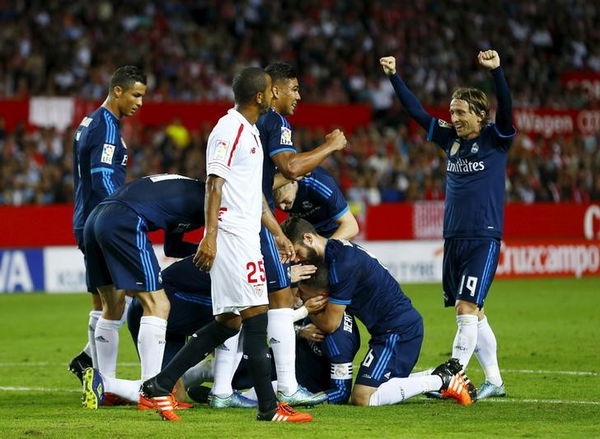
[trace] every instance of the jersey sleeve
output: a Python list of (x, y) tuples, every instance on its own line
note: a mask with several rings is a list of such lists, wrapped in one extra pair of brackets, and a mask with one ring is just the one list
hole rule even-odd
[(213, 132), (209, 137), (207, 148), (207, 175), (215, 175), (224, 178), (225, 180), (229, 177), (235, 154), (241, 136), (244, 129), (244, 125), (240, 123), (233, 133), (227, 131), (222, 127), (217, 126)]
[(120, 186), (115, 180), (115, 171), (116, 167), (122, 165), (117, 160), (117, 155), (118, 129), (112, 120), (107, 119), (105, 123), (100, 124), (88, 133), (87, 143), (90, 153), (90, 159), (91, 187), (92, 191), (102, 199), (111, 194)]
[(329, 262), (329, 284), (330, 288), (329, 292), (328, 301), (334, 304), (343, 305), (347, 306), (351, 304), (353, 291), (355, 290), (357, 279), (353, 272), (352, 264), (347, 261), (342, 261), (335, 255)]
[(428, 129), (427, 137), (427, 141), (431, 141), (437, 144), (444, 150), (448, 144), (450, 139), (456, 136), (456, 132), (453, 126), (449, 123), (441, 119), (432, 118)]
[(277, 113), (271, 113), (266, 125), (267, 130), (266, 134), (266, 145), (263, 145), (268, 156), (272, 157), (284, 151), (297, 152), (293, 144), (291, 127), (286, 119)]
[(356, 323), (353, 317), (345, 313), (339, 328), (333, 333), (327, 336), (322, 344), (323, 351), (330, 362), (330, 387), (327, 391), (329, 403), (336, 404), (345, 404), (350, 397), (352, 384), (353, 360), (360, 344), (360, 339), (359, 334), (355, 327)]

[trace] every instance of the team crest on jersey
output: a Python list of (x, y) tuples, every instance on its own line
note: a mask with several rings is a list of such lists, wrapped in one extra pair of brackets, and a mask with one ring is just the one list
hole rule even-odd
[(292, 133), (290, 129), (286, 127), (282, 126), (281, 131), (280, 144), (285, 145), (292, 145)]
[(443, 128), (452, 128), (452, 125), (445, 121), (441, 119), (438, 119), (438, 125)]
[(216, 144), (215, 153), (215, 160), (224, 160), (226, 156), (229, 145), (228, 141), (222, 140), (218, 140)]
[(457, 140), (455, 140), (450, 150), (450, 156), (454, 156), (458, 151), (460, 147), (460, 142)]
[(104, 163), (108, 164), (112, 164), (112, 161), (115, 150), (115, 146), (110, 144), (104, 144), (101, 157), (101, 162)]
[(478, 143), (474, 143), (470, 151), (472, 155), (473, 154), (476, 154), (478, 152), (479, 148), (480, 147), (476, 144)]

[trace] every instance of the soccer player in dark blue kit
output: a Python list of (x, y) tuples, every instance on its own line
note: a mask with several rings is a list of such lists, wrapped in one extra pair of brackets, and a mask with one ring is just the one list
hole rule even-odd
[[(264, 70), (272, 78), (272, 91), (273, 95), (269, 111), (262, 115), (257, 122), (261, 143), (264, 149), (263, 174), (263, 192), (270, 208), (274, 210), (272, 188), (276, 169), (288, 179), (295, 180), (311, 171), (332, 153), (345, 147), (346, 141), (344, 134), (340, 130), (335, 130), (326, 136), (324, 143), (310, 152), (297, 153), (292, 140), (292, 131), (289, 123), (285, 117), (293, 114), (300, 97), (297, 75), (293, 67), (285, 63), (273, 63)], [(325, 400), (325, 395), (313, 395), (298, 385), (295, 372), (295, 336), (292, 316), (294, 299), (290, 285), (289, 266), (281, 263), (273, 237), (266, 228), (262, 227), (260, 237), (269, 294), (268, 335), (274, 355), (278, 380), (278, 399), (292, 405), (315, 404)]]
[(506, 395), (497, 360), (496, 339), (484, 313), (484, 303), (497, 268), (502, 234), (507, 155), (516, 131), (512, 124), (512, 104), (509, 89), (501, 67), (498, 53), (492, 49), (478, 53), (478, 63), (490, 71), (495, 85), (498, 104), (495, 123), (489, 121), (490, 109), (486, 93), (474, 88), (459, 88), (453, 92), (450, 106), (451, 124), (430, 116), (396, 73), (395, 57), (382, 57), (380, 61), (406, 111), (428, 132), (427, 139), (438, 144), (447, 154), (447, 177), (444, 222), (444, 236), (443, 285), (445, 306), (455, 306), (458, 329), (453, 344), (453, 354), (465, 369), (474, 351), (487, 377), (478, 394), (479, 399)]
[[(346, 311), (363, 322), (371, 336), (369, 343), (370, 348), (361, 364), (351, 395), (352, 403), (356, 405), (381, 405), (398, 403), (412, 396), (430, 391), (439, 391), (463, 404), (470, 404), (474, 395), (474, 388), (460, 370), (460, 365), (454, 357), (438, 367), (430, 374), (408, 377), (418, 359), (423, 337), (423, 323), (420, 315), (403, 292), (398, 283), (381, 263), (362, 248), (346, 240), (329, 239), (317, 234), (311, 223), (299, 218), (288, 218), (282, 225), (283, 231), (293, 243), (297, 260), (318, 266), (315, 282), (320, 289), (307, 290), (304, 285), (300, 287), (303, 297), (310, 308), (322, 308), (321, 312), (311, 314), (312, 322), (325, 333), (334, 333), (343, 323), (343, 318)], [(325, 288), (327, 295), (320, 295)]]
[(351, 212), (339, 186), (332, 176), (323, 168), (317, 167), (307, 176), (298, 181), (292, 181), (274, 190), (273, 194), (276, 206), (291, 215), (305, 219), (313, 225), (319, 234), (328, 238), (344, 239), (351, 240), (359, 233), (359, 225)]
[[(117, 69), (111, 77), (108, 96), (100, 107), (83, 119), (74, 134), (73, 156), (74, 174), (74, 203), (73, 230), (79, 249), (85, 254), (85, 247), (83, 239), (83, 230), (85, 222), (93, 208), (125, 183), (127, 158), (127, 149), (120, 133), (120, 121), (122, 117), (133, 115), (142, 105), (142, 99), (146, 92), (146, 77), (140, 69), (134, 66), (124, 66)], [(90, 313), (88, 325), (88, 343), (80, 354), (71, 361), (69, 368), (81, 380), (84, 367), (92, 365), (97, 366), (97, 357), (94, 334), (98, 324), (103, 329), (107, 324), (107, 316), (102, 317), (102, 304), (99, 296), (95, 290), (92, 294), (93, 309)]]
[[(89, 216), (84, 229), (84, 238), (86, 249), (88, 284), (91, 290), (97, 289), (101, 295), (104, 313), (110, 316), (120, 316), (123, 312), (125, 293), (136, 296), (145, 311), (141, 319), (138, 337), (138, 350), (141, 362), (142, 380), (156, 375), (161, 369), (165, 340), (169, 303), (162, 287), (159, 265), (147, 235), (148, 232), (163, 229), (165, 233), (165, 255), (181, 258), (194, 253), (196, 244), (183, 241), (183, 233), (204, 226), (204, 182), (174, 174), (160, 174), (139, 179), (124, 186), (97, 206)], [(98, 368), (103, 375), (114, 378), (119, 339), (118, 326), (113, 324), (112, 331), (102, 340), (98, 340), (109, 353), (106, 362), (99, 361)]]

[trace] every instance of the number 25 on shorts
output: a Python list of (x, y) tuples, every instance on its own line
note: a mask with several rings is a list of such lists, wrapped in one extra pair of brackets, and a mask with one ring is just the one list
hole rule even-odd
[(264, 264), (263, 260), (255, 262), (249, 262), (246, 264), (246, 268), (248, 271), (247, 277), (248, 283), (253, 284), (259, 283), (264, 283), (266, 279), (265, 273)]

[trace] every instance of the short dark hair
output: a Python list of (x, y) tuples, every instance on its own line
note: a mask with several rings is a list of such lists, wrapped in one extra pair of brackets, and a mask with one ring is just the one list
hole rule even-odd
[(291, 65), (287, 63), (283, 62), (274, 62), (269, 65), (265, 68), (265, 72), (271, 76), (273, 83), (283, 80), (288, 80), (292, 79), (297, 78), (297, 72), (295, 68)]
[(309, 278), (305, 280), (300, 281), (299, 284), (308, 288), (319, 291), (328, 290), (329, 286), (328, 273), (328, 265), (325, 263), (321, 263), (323, 264), (318, 265), (315, 273)]
[(489, 120), (490, 107), (487, 95), (482, 90), (475, 88), (456, 88), (452, 94), (452, 99), (463, 100), (467, 103), (472, 112), (478, 115), (483, 111), (485, 114), (481, 122), (482, 127), (486, 125)]
[(303, 241), (304, 234), (309, 233), (317, 235), (316, 229), (312, 224), (305, 220), (301, 218), (297, 217), (290, 217), (281, 224), (281, 228), (283, 232), (288, 238), (293, 243), (298, 243)]
[(126, 90), (133, 86), (137, 81), (145, 85), (146, 85), (147, 81), (146, 75), (142, 71), (141, 69), (135, 66), (130, 65), (126, 65), (118, 68), (113, 74), (110, 81), (110, 89), (111, 93), (115, 86), (120, 86), (124, 90)]
[(239, 105), (244, 105), (250, 103), (255, 97), (257, 93), (265, 91), (267, 84), (266, 74), (263, 70), (257, 67), (246, 67), (239, 71), (233, 78), (232, 85), (235, 102)]

